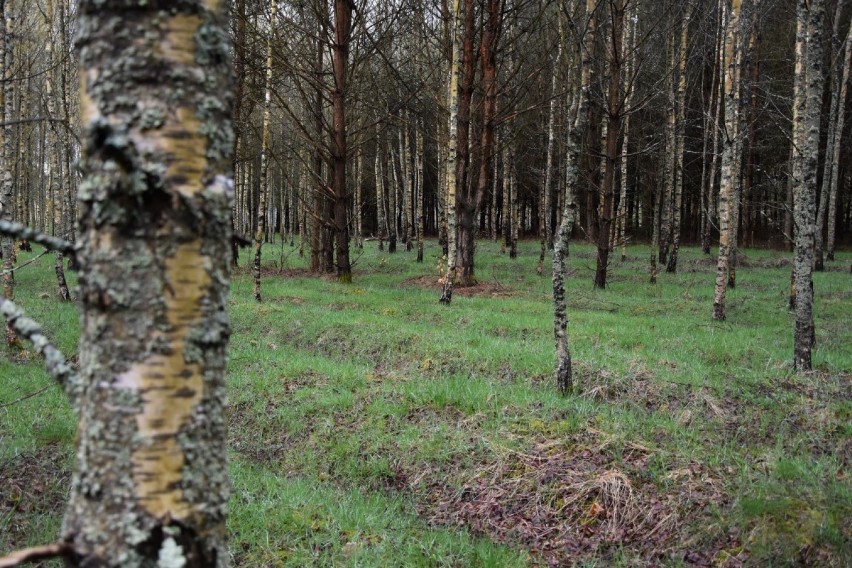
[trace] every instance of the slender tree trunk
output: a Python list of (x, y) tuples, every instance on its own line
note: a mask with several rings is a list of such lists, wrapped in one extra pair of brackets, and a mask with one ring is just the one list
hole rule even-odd
[(614, 0), (610, 4), (612, 27), (611, 31), (610, 82), (608, 98), (606, 138), (605, 167), (602, 189), (601, 210), (599, 217), (599, 224), (597, 250), (597, 263), (594, 286), (600, 289), (606, 288), (607, 271), (610, 247), (611, 225), (613, 217), (615, 174), (619, 155), (618, 150), (622, 113), (620, 88), (623, 53), (622, 44), (624, 20), (624, 0)]
[(719, 204), (719, 217), (720, 239), (714, 295), (713, 320), (726, 320), (725, 302), (728, 282), (729, 259), (732, 241), (732, 232), (736, 230), (732, 225), (732, 217), (731, 210), (734, 206), (734, 185), (739, 182), (735, 179), (735, 161), (739, 158), (736, 154), (736, 139), (739, 135), (739, 86), (737, 65), (740, 60), (737, 53), (740, 48), (740, 28), (741, 0), (732, 0), (725, 33), (725, 41), (722, 46), (724, 50), (724, 75), (725, 133), (724, 131)]
[(580, 79), (578, 92), (574, 94), (570, 112), (566, 153), (566, 180), (562, 216), (557, 239), (554, 244), (552, 271), (554, 312), (554, 330), (556, 361), (555, 369), (557, 388), (562, 393), (567, 393), (573, 386), (572, 363), (568, 338), (568, 322), (564, 283), (569, 242), (573, 226), (576, 207), (574, 196), (578, 186), (579, 170), (582, 154), (582, 142), (588, 116), (589, 96), (592, 60), (591, 45), (594, 41), (594, 13), (596, 0), (586, 0), (585, 7), (586, 21), (584, 45), (580, 50)]
[(423, 125), (418, 120), (415, 138), (416, 183), (415, 190), (418, 213), (417, 240), (418, 238), (417, 255), (417, 262), (421, 264), (424, 260), (424, 238), (426, 219), (426, 202), (424, 192), (424, 159), (425, 149), (423, 137)]
[(362, 212), (363, 204), (362, 193), (363, 171), (363, 152), (359, 149), (356, 161), (355, 185), (354, 190), (353, 219), (354, 225), (355, 241), (356, 245), (359, 249), (363, 249), (363, 239)]
[(542, 275), (545, 254), (547, 249), (552, 249), (554, 245), (550, 219), (551, 203), (551, 198), (553, 194), (554, 172), (554, 159), (556, 131), (557, 82), (562, 53), (562, 42), (560, 38), (554, 60), (551, 82), (548, 121), (548, 136), (544, 182), (541, 197), (540, 232), (541, 248), (537, 274)]
[(672, 204), (674, 200), (674, 181), (677, 158), (677, 101), (676, 97), (677, 75), (677, 44), (672, 29), (672, 36), (667, 39), (670, 63), (670, 83), (667, 87), (667, 102), (665, 140), (665, 158), (663, 172), (662, 196), (659, 202), (660, 229), (659, 240), (659, 261), (662, 265), (666, 265), (670, 248), (672, 229)]
[(685, 119), (686, 95), (686, 67), (688, 56), (688, 29), (692, 14), (692, 3), (687, 3), (681, 26), (680, 48), (678, 62), (678, 87), (675, 101), (676, 107), (676, 119), (674, 169), (674, 192), (671, 219), (671, 248), (666, 269), (667, 273), (676, 273), (681, 235), (681, 225), (683, 186)]
[[(231, 64), (224, 4), (187, 0), (166, 13), (153, 4), (127, 7), (125, 2), (80, 0), (77, 25), (80, 54), (85, 155), (81, 164), (85, 178), (80, 187), (80, 293), (83, 326), (80, 343), (77, 461), (63, 528), (64, 540), (74, 547), (77, 566), (146, 566), (225, 567), (228, 563), (226, 512), (229, 493), (224, 415), (226, 350), (229, 334), (228, 301), (231, 222)], [(121, 93), (133, 108), (115, 105), (116, 93)], [(137, 117), (158, 116), (156, 124)]]
[(334, 88), (332, 92), (333, 140), (331, 151), (333, 175), (332, 180), (334, 237), (336, 245), (336, 266), (338, 282), (351, 283), (352, 279), (349, 251), (348, 219), (347, 215), (349, 194), (346, 185), (347, 140), (346, 105), (347, 80), (352, 11), (354, 4), (351, 0), (334, 0), (334, 40), (332, 46), (332, 60), (334, 80)]
[(826, 250), (828, 260), (834, 261), (834, 255), (837, 209), (837, 198), (840, 186), (839, 173), (842, 134), (845, 122), (845, 103), (847, 96), (850, 77), (850, 67), (852, 67), (852, 19), (846, 35), (843, 70), (837, 108), (838, 109), (834, 141), (832, 145), (833, 150), (831, 164), (832, 172), (829, 193)]
[(257, 212), (257, 226), (255, 236), (255, 254), (252, 272), (254, 280), (254, 297), (257, 302), (262, 302), (261, 289), (261, 272), (262, 250), (266, 229), (267, 207), (267, 202), (269, 191), (269, 156), (270, 134), (271, 104), (271, 88), (273, 56), (273, 33), (277, 16), (277, 0), (272, 0), (270, 10), (270, 16), (269, 33), (267, 37), (267, 49), (265, 71), (264, 94), (264, 103), (261, 144), (260, 187), (259, 205)]
[(410, 143), (409, 126), (406, 114), (403, 113), (401, 122), (400, 137), (400, 153), (402, 177), (402, 184), (403, 204), (402, 208), (403, 228), (403, 233), (402, 238), (406, 247), (406, 251), (411, 251), (413, 247), (413, 236), (414, 232), (413, 215), (412, 209), (414, 201), (413, 194), (414, 188), (412, 176)]
[(616, 216), (617, 228), (615, 241), (620, 245), (622, 263), (626, 260), (627, 242), (626, 231), (628, 207), (627, 200), (629, 180), (628, 173), (628, 154), (631, 117), (630, 113), (634, 91), (635, 69), (635, 50), (636, 30), (638, 22), (638, 12), (636, 8), (637, 4), (632, 3), (630, 9), (625, 30), (625, 71), (623, 80), (624, 104), (626, 114), (623, 120), (623, 133), (620, 168), (620, 194)]
[(376, 208), (378, 247), (380, 251), (384, 251), (384, 241), (386, 230), (386, 217), (384, 207), (385, 200), (384, 197), (384, 178), (382, 170), (381, 149), (381, 139), (377, 137), (377, 143), (375, 163)]
[(511, 236), (510, 255), (510, 259), (516, 259), (518, 254), (517, 248), (519, 236), (520, 224), (520, 199), (517, 184), (517, 173), (515, 160), (508, 154), (509, 170), (508, 174), (511, 202), (511, 210), (509, 232)]
[(389, 229), (389, 234), (388, 253), (395, 253), (399, 236), (398, 231), (398, 222), (397, 197), (399, 186), (399, 181), (394, 156), (393, 148), (390, 140), (388, 140), (387, 151), (387, 157), (389, 161), (389, 167), (391, 174), (389, 181), (390, 185), (388, 193), (388, 205), (389, 213), (388, 217)]
[(762, 42), (759, 27), (759, 18), (755, 17), (749, 42), (749, 52), (751, 56), (751, 83), (749, 87), (749, 105), (747, 131), (747, 145), (742, 187), (742, 241), (744, 246), (753, 244), (753, 195), (757, 133), (756, 129), (758, 110), (758, 93), (760, 73), (761, 48)]
[[(65, 179), (63, 168), (63, 159), (65, 152), (63, 141), (64, 137), (57, 131), (57, 125), (51, 125), (48, 130), (48, 145), (50, 149), (50, 186), (49, 191), (52, 204), (52, 234), (65, 238), (63, 209), (64, 199), (63, 187)], [(52, 78), (49, 73), (46, 78), (46, 93), (52, 116), (61, 117), (60, 98), (55, 87), (59, 85), (59, 81), (54, 80), (65, 70), (61, 61), (57, 61), (53, 41), (49, 41), (46, 46), (48, 59), (55, 69), (55, 73)], [(70, 301), (71, 299), (64, 272), (64, 255), (61, 251), (55, 254), (54, 270), (57, 281), (57, 286), (59, 297), (62, 301)], [(54, 27), (57, 22), (55, 6), (53, 0), (48, 0), (45, 21), (51, 39), (54, 33)]]
[(794, 88), (793, 127), (793, 139), (796, 146), (794, 162), (794, 176), (795, 257), (794, 261), (796, 294), (794, 342), (794, 368), (801, 373), (812, 369), (812, 350), (815, 340), (813, 313), (813, 290), (812, 275), (814, 255), (815, 203), (818, 162), (821, 105), (824, 80), (822, 70), (824, 22), (824, 0), (797, 0), (796, 78)]
[[(235, 14), (234, 21), (235, 28), (234, 51), (235, 77), (235, 87), (233, 111), (234, 136), (232, 153), (233, 157), (232, 169), (237, 172), (242, 126), (242, 114), (245, 79), (246, 51), (246, 0), (237, 0), (234, 10)], [(235, 239), (231, 246), (233, 267), (239, 266), (239, 246)], [(234, 203), (234, 210), (231, 215), (235, 223), (239, 222), (238, 210), (239, 206), (239, 198)], [(236, 224), (233, 229), (236, 230)]]
[[(718, 163), (722, 112), (722, 106), (720, 89), (722, 84), (719, 76), (724, 73), (724, 31), (726, 27), (724, 0), (719, 0), (718, 7), (718, 28), (714, 54), (713, 73), (710, 96), (709, 113), (706, 117), (704, 143), (702, 179), (702, 199), (704, 205), (702, 209), (702, 232), (701, 237), (703, 254), (710, 254), (711, 244), (711, 237), (716, 201), (716, 175)], [(707, 142), (712, 140), (710, 164), (707, 168)]]
[(841, 91), (846, 86), (841, 84), (842, 76), (845, 71), (845, 56), (843, 65), (839, 64), (841, 42), (840, 37), (840, 21), (846, 1), (839, 0), (835, 12), (831, 45), (832, 93), (825, 154), (828, 158), (824, 162), (820, 196), (817, 210), (815, 236), (815, 254), (814, 271), (824, 271), (824, 247), (823, 230), (825, 224), (830, 194), (832, 190), (835, 167), (840, 167), (832, 159), (835, 155), (835, 146), (839, 145), (842, 132), (842, 124), (839, 120), (841, 102)]
[(472, 0), (453, 0), (451, 34), (452, 38), (450, 77), (448, 98), (449, 118), (448, 122), (449, 138), (447, 150), (446, 169), (445, 179), (447, 184), (445, 209), (447, 213), (447, 270), (444, 280), (440, 303), (447, 305), (451, 303), (454, 280), (456, 276), (457, 256), (457, 224), (456, 220), (457, 198), (457, 168), (459, 140), (458, 132), (459, 118), (459, 73), (462, 59), (461, 50), (462, 29), (461, 6), (462, 1), (468, 3)]
[[(0, 146), (2, 170), (2, 185), (0, 185), (0, 219), (12, 221), (13, 185), (13, 143), (11, 122), (14, 116), (13, 103), (13, 49), (11, 40), (13, 32), (13, 20), (10, 15), (11, 1), (0, 0), (0, 12), (3, 28), (0, 32), (0, 40), (3, 44), (0, 48), (0, 63), (3, 67), (1, 75), (4, 79), (2, 88), (3, 96), (2, 105), (3, 109)], [(14, 296), (14, 239), (4, 235), (0, 239), (0, 253), (2, 257), (3, 281), (3, 297), (11, 301)], [(7, 323), (6, 328), (6, 343), (10, 346), (17, 346), (19, 342), (13, 329)]]

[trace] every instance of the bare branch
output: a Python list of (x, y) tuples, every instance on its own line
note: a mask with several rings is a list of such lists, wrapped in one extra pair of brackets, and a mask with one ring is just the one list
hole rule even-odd
[[(0, 300), (0, 311), (8, 324), (16, 333), (19, 337), (27, 340), (33, 344), (35, 351), (45, 359), (45, 365), (50, 376), (56, 380), (70, 398), (73, 406), (75, 395), (75, 387), (79, 383), (77, 374), (60, 350), (45, 336), (39, 324), (30, 318), (16, 305), (10, 300), (4, 298)], [(0, 568), (4, 565), (0, 564)]]
[(43, 246), (48, 249), (53, 251), (60, 252), (70, 257), (76, 257), (76, 250), (74, 244), (61, 238), (48, 235), (32, 229), (25, 225), (18, 223), (5, 220), (0, 220), (0, 233), (16, 239), (30, 241)]

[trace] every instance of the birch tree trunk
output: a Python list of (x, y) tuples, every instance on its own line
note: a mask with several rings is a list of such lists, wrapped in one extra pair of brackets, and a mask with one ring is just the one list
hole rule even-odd
[(551, 228), (551, 198), (553, 194), (554, 166), (554, 157), (556, 133), (555, 122), (556, 124), (557, 82), (562, 53), (562, 42), (560, 37), (554, 59), (551, 83), (548, 122), (548, 137), (546, 155), (545, 176), (541, 197), (541, 208), (540, 231), (541, 249), (537, 273), (541, 276), (546, 250), (553, 248), (553, 232)]
[(812, 350), (815, 339), (813, 315), (813, 290), (812, 275), (814, 255), (815, 207), (822, 95), (824, 80), (822, 70), (825, 10), (823, 0), (797, 0), (796, 77), (794, 85), (793, 140), (796, 147), (794, 159), (794, 182), (795, 254), (794, 263), (796, 298), (795, 302), (794, 367), (799, 372), (809, 371), (812, 367)]
[(426, 219), (426, 204), (424, 192), (424, 160), (425, 148), (424, 144), (422, 123), (418, 120), (415, 137), (416, 185), (415, 184), (416, 206), (418, 211), (417, 240), (418, 238), (417, 255), (417, 262), (421, 264), (424, 260), (424, 238)]
[(732, 220), (731, 210), (733, 205), (735, 180), (736, 139), (739, 135), (739, 89), (737, 64), (739, 60), (737, 52), (740, 48), (740, 19), (742, 4), (741, 0), (732, 0), (726, 26), (725, 41), (722, 45), (724, 52), (724, 82), (725, 128), (723, 142), (719, 204), (719, 221), (720, 237), (714, 295), (713, 320), (722, 320), (726, 318), (725, 303), (728, 281), (729, 258), (732, 238), (731, 233), (737, 229), (731, 226)]
[(363, 241), (362, 210), (363, 206), (362, 201), (363, 163), (363, 151), (359, 150), (356, 161), (355, 184), (353, 195), (353, 215), (355, 243), (359, 249), (363, 249)]
[(391, 186), (388, 189), (388, 225), (389, 229), (388, 248), (388, 253), (395, 253), (399, 236), (398, 231), (397, 198), (399, 186), (399, 181), (394, 156), (393, 146), (389, 138), (387, 144), (387, 158), (389, 162), (389, 169), (391, 173), (389, 181)]
[(688, 55), (688, 30), (693, 8), (690, 1), (686, 6), (681, 27), (680, 47), (678, 58), (678, 86), (675, 100), (676, 110), (675, 152), (673, 168), (674, 179), (673, 183), (674, 191), (671, 220), (671, 248), (666, 269), (667, 273), (676, 273), (681, 235), (681, 216), (683, 189), (684, 150), (685, 125), (686, 89), (686, 67)]
[(573, 371), (568, 336), (568, 322), (564, 283), (566, 268), (566, 258), (576, 210), (575, 196), (578, 189), (579, 171), (582, 155), (582, 141), (588, 118), (589, 97), (592, 59), (592, 45), (595, 39), (594, 28), (594, 12), (597, 0), (585, 0), (585, 12), (584, 41), (579, 53), (580, 65), (580, 79), (577, 91), (573, 96), (569, 118), (568, 137), (566, 147), (566, 181), (562, 215), (558, 235), (554, 242), (552, 271), (554, 314), (554, 330), (556, 361), (555, 369), (557, 388), (563, 394), (568, 392), (573, 386)]
[(623, 121), (623, 131), (620, 170), (620, 193), (616, 218), (617, 227), (615, 240), (620, 246), (622, 263), (626, 260), (626, 248), (627, 240), (626, 236), (627, 214), (628, 209), (627, 202), (627, 197), (629, 181), (628, 172), (628, 156), (630, 128), (630, 113), (634, 91), (635, 71), (635, 52), (636, 31), (638, 23), (638, 16), (637, 3), (632, 3), (629, 9), (625, 31), (625, 70), (623, 80), (624, 106), (626, 114)]
[(377, 143), (375, 163), (375, 178), (376, 200), (376, 207), (378, 247), (380, 251), (384, 251), (384, 241), (386, 230), (386, 217), (384, 209), (384, 179), (382, 170), (381, 149), (381, 139), (377, 138)]
[(277, 0), (271, 0), (269, 32), (267, 38), (267, 50), (265, 66), (264, 101), (261, 141), (260, 187), (259, 204), (257, 214), (257, 224), (255, 236), (255, 255), (252, 270), (254, 281), (254, 297), (257, 302), (262, 302), (261, 287), (261, 274), (262, 248), (265, 237), (269, 188), (269, 154), (271, 107), (271, 89), (273, 54), (273, 35), (277, 13)]
[[(0, 143), (0, 167), (2, 167), (2, 183), (0, 183), (0, 220), (12, 221), (13, 177), (12, 173), (13, 161), (13, 129), (10, 123), (14, 117), (13, 96), (13, 51), (12, 44), (13, 20), (10, 16), (11, 4), (8, 0), (0, 0), (0, 16), (3, 28), (0, 32), (0, 40), (3, 44), (0, 48), (0, 63), (2, 67), (3, 87), (2, 115), (3, 123), (0, 129), (2, 136)], [(14, 296), (14, 239), (4, 235), (0, 239), (0, 255), (2, 255), (3, 283), (3, 297), (11, 301)], [(17, 336), (8, 324), (5, 335), (7, 345), (14, 346), (18, 344)]]
[(65, 540), (74, 547), (79, 566), (227, 566), (229, 558), (225, 520), (229, 490), (224, 418), (226, 347), (230, 331), (228, 300), (232, 189), (231, 68), (225, 4), (186, 0), (167, 13), (145, 2), (80, 0), (77, 28), (81, 70), (81, 109), (85, 135), (84, 182), (79, 186), (80, 302), (82, 313), (77, 458), (63, 530)]
[[(723, 0), (719, 0), (718, 7), (718, 31), (715, 46), (713, 69), (713, 76), (711, 80), (711, 88), (709, 110), (705, 120), (704, 150), (702, 160), (703, 165), (702, 176), (702, 195), (703, 205), (701, 231), (702, 250), (704, 254), (710, 254), (711, 244), (711, 232), (716, 206), (716, 173), (718, 164), (722, 109), (720, 89), (723, 83), (720, 79), (724, 71), (724, 51), (722, 47), (725, 41), (726, 19), (726, 12)], [(707, 145), (710, 140), (711, 155), (709, 168), (707, 166)]]
[(456, 174), (458, 154), (458, 123), (459, 97), (458, 76), (462, 58), (461, 51), (462, 20), (461, 15), (461, 0), (453, 0), (451, 33), (452, 37), (450, 76), (448, 98), (449, 117), (448, 124), (449, 135), (446, 162), (446, 172), (445, 177), (447, 186), (445, 207), (447, 219), (447, 271), (444, 277), (442, 293), (439, 302), (446, 305), (451, 304), (453, 282), (455, 278), (457, 257), (457, 235), (456, 226), (457, 186)]

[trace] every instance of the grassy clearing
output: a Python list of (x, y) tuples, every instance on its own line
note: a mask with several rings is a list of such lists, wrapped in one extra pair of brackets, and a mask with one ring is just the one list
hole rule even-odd
[[(672, 565), (850, 565), (852, 489), (848, 475), (852, 447), (852, 327), (847, 323), (852, 303), (848, 252), (815, 279), (817, 346), (814, 373), (800, 378), (791, 372), (793, 320), (786, 310), (790, 266), (787, 253), (748, 250), (738, 272), (738, 287), (728, 292), (728, 322), (711, 322), (714, 263), (696, 249), (683, 249), (679, 274), (662, 274), (658, 286), (646, 284), (646, 247), (631, 247), (626, 263), (614, 262), (608, 290), (592, 290), (594, 255), (590, 246), (572, 245), (568, 289), (571, 340), (578, 384), (572, 396), (558, 397), (550, 376), (553, 357), (549, 278), (535, 275), (537, 243), (523, 243), (517, 261), (502, 256), (494, 243), (482, 241), (477, 252), (479, 287), (467, 295), (456, 294), (450, 308), (438, 305), (438, 250), (429, 242), (426, 264), (415, 264), (413, 252), (381, 253), (372, 242), (356, 260), (354, 285), (305, 275), (305, 262), (288, 246), (267, 246), (263, 305), (253, 302), (249, 272), (240, 268), (233, 277), (229, 415), (233, 493), (230, 521), (234, 562), (248, 566), (515, 566), (577, 563), (584, 566)], [(0, 409), (0, 550), (51, 540), (59, 526), (74, 429), (73, 416), (56, 388)], [(18, 298), (68, 353), (74, 350), (77, 319), (73, 306), (59, 305), (53, 297), (50, 264), (46, 259), (18, 273)], [(37, 362), (25, 353), (0, 356), (0, 404), (11, 402), (50, 383)], [(44, 490), (36, 497), (8, 489), (27, 477), (41, 479)]]

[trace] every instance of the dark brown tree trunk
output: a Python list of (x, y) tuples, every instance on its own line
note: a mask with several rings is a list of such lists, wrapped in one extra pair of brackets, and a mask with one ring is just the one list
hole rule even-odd
[[(471, 247), (474, 243), (473, 235), (461, 233), (468, 230), (473, 232), (473, 216), (469, 209), (474, 205), (471, 201), (471, 192), (469, 175), (470, 163), (470, 140), (471, 110), (474, 87), (475, 67), (475, 54), (474, 45), (476, 29), (474, 0), (462, 0), (463, 12), (463, 33), (461, 49), (461, 70), (459, 82), (456, 176), (456, 215), (457, 219), (456, 233), (457, 257), (455, 263), (456, 269), (453, 273), (453, 286), (467, 286), (475, 284), (473, 261), (474, 252)], [(462, 224), (465, 217), (469, 218), (470, 229), (462, 229)], [(463, 259), (470, 263), (466, 266), (460, 265)], [(466, 274), (464, 278), (459, 278), (462, 273)]]
[(607, 131), (605, 157), (606, 161), (602, 189), (602, 199), (597, 242), (597, 263), (594, 284), (596, 288), (602, 289), (606, 287), (608, 260), (610, 248), (611, 226), (613, 218), (615, 186), (615, 173), (619, 156), (618, 147), (621, 126), (622, 100), (620, 89), (621, 81), (623, 25), (624, 21), (624, 0), (614, 0), (610, 5), (612, 25), (611, 30), (610, 81), (607, 108)]
[(333, 218), (335, 234), (337, 278), (339, 282), (350, 283), (352, 278), (349, 256), (349, 244), (347, 212), (348, 208), (348, 195), (346, 183), (347, 136), (346, 117), (346, 80), (348, 65), (351, 24), (352, 0), (334, 0), (335, 14), (334, 41), (332, 45), (332, 55), (334, 79), (334, 88), (332, 92), (333, 118), (332, 168)]

